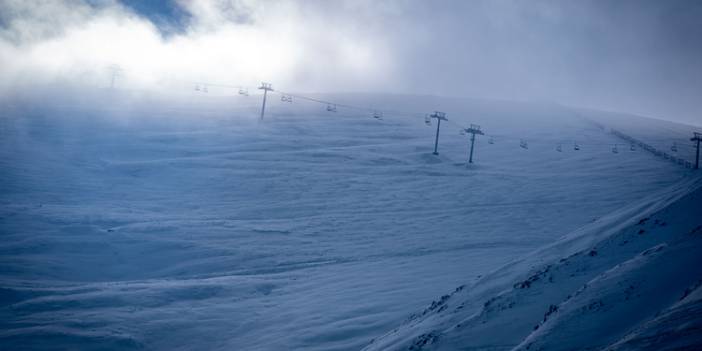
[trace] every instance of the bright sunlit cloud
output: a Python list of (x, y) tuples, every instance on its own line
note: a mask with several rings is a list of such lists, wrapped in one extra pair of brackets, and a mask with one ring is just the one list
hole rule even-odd
[(26, 82), (77, 81), (98, 86), (108, 84), (109, 65), (117, 65), (122, 69), (121, 84), (133, 87), (143, 87), (175, 81), (199, 81), (246, 85), (256, 84), (262, 80), (272, 80), (283, 85), (297, 83), (302, 76), (308, 89), (313, 89), (324, 82), (324, 75), (350, 83), (354, 80), (367, 82), (382, 78), (388, 56), (371, 57), (377, 43), (354, 33), (325, 28), (325, 22), (313, 16), (305, 17), (293, 3), (284, 1), (264, 3), (248, 1), (236, 2), (236, 7), (225, 1), (183, 1), (181, 5), (193, 17), (183, 32), (165, 37), (154, 24), (117, 2), (104, 2), (97, 5), (74, 1), (58, 1), (48, 4), (42, 1), (12, 1), (5, 4), (3, 10), (10, 14), (8, 24), (2, 32), (0, 47), (0, 58), (3, 63), (0, 73), (6, 82), (21, 83)]
[(183, 82), (205, 82), (252, 86), (268, 80), (278, 89), (302, 92), (380, 92), (544, 101), (632, 113), (702, 124), (702, 105), (698, 96), (702, 88), (702, 2), (691, 0), (588, 1), (450, 0), (174, 0), (152, 1), (130, 0), (0, 0), (0, 94), (26, 85), (49, 84), (109, 87), (112, 64), (123, 69), (117, 80), (118, 88), (145, 88), (163, 90)]

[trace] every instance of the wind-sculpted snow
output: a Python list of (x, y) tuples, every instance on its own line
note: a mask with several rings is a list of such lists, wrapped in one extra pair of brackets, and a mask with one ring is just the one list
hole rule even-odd
[[(678, 185), (653, 194), (627, 209), (602, 218), (551, 245), (499, 269), (470, 285), (462, 286), (450, 295), (444, 296), (419, 315), (413, 316), (400, 327), (372, 342), (366, 349), (449, 350), (463, 349), (480, 350), (547, 350), (602, 349), (617, 342), (611, 349), (627, 349), (633, 346), (652, 349), (665, 349), (680, 345), (699, 347), (699, 330), (689, 328), (682, 333), (674, 323), (658, 316), (672, 306), (672, 311), (663, 315), (681, 314), (680, 309), (698, 309), (697, 301), (688, 305), (677, 303), (697, 290), (702, 280), (702, 258), (699, 254), (702, 244), (702, 182), (694, 178)], [(702, 317), (684, 316), (686, 325), (700, 325)], [(656, 338), (658, 334), (667, 335), (667, 343)], [(640, 325), (640, 331), (626, 335)], [(681, 339), (674, 341), (671, 334)]]
[[(257, 123), (258, 101), (255, 97), (184, 97), (174, 100), (113, 94), (4, 104), (0, 152), (0, 349), (87, 349), (354, 350), (383, 335), (436, 297), (466, 285), (408, 320), (402, 327), (371, 344), (370, 348), (455, 345), (475, 336), (475, 345), (515, 346), (544, 319), (544, 313), (623, 258), (599, 243), (617, 232), (628, 233), (629, 243), (618, 247), (632, 257), (658, 244), (666, 229), (654, 226), (655, 219), (665, 220), (669, 229), (679, 226), (667, 217), (653, 218), (640, 228), (647, 232), (639, 236), (625, 219), (651, 211), (647, 196), (669, 194), (665, 189), (689, 177), (691, 172), (641, 152), (611, 153), (609, 145), (619, 139), (589, 123), (587, 113), (557, 106), (428, 97), (341, 95), (334, 99), (392, 109), (445, 110), (453, 123), (479, 123), (495, 142), (479, 136), (473, 165), (466, 167), (467, 138), (451, 123), (443, 124), (438, 156), (432, 155), (434, 128), (425, 128), (423, 120), (385, 114), (382, 122), (350, 110), (328, 113), (316, 105), (286, 104), (271, 99), (265, 121)], [(572, 231), (574, 235), (536, 255), (518, 259)], [(576, 138), (584, 145), (579, 152), (567, 147), (559, 154), (554, 146)], [(519, 138), (530, 139), (529, 150), (518, 148)], [(558, 308), (537, 331), (547, 329)], [(678, 251), (670, 244), (661, 254)], [(502, 316), (518, 316), (504, 324)]]
[(693, 350), (702, 345), (702, 317), (702, 289), (698, 288), (702, 285), (702, 280), (693, 286), (687, 288), (680, 301), (656, 315), (655, 317), (640, 324), (630, 333), (623, 338), (606, 348), (606, 350), (682, 350)]

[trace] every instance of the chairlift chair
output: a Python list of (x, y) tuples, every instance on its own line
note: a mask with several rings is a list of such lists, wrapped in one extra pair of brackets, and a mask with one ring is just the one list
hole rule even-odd
[(618, 149), (616, 143), (612, 149), (612, 153), (616, 153), (614, 154), (618, 153)]
[(632, 143), (630, 147), (630, 151), (635, 151), (636, 149), (634, 144)]
[(383, 118), (383, 113), (378, 111), (374, 111), (373, 114), (373, 118), (380, 120), (384, 119)]
[(491, 136), (488, 141), (489, 144), (494, 144), (494, 140)]
[(238, 94), (239, 92), (239, 95), (247, 96), (249, 95), (248, 90), (249, 89), (240, 88)]
[(676, 143), (673, 143), (672, 148), (671, 146), (671, 150), (672, 152), (676, 152), (678, 151)]
[(576, 143), (574, 143), (574, 149), (575, 151), (579, 151), (580, 150), (580, 146)]
[(195, 85), (195, 89), (196, 91), (200, 91), (200, 86), (199, 85)]
[(459, 135), (465, 135), (466, 133), (464, 129), (461, 129), (459, 133), (461, 134)]
[(336, 105), (328, 104), (326, 110), (330, 112), (336, 112), (337, 110)]
[(562, 152), (562, 145), (560, 144), (558, 144), (556, 149), (558, 152)]
[(202, 90), (204, 93), (208, 93), (208, 89), (206, 85), (204, 85)]
[(427, 114), (425, 117), (425, 125), (430, 126), (431, 126), (432, 122), (431, 124), (431, 119)]
[(521, 140), (520, 143), (520, 147), (525, 148), (523, 149), (528, 149), (528, 145), (527, 141), (523, 140)]

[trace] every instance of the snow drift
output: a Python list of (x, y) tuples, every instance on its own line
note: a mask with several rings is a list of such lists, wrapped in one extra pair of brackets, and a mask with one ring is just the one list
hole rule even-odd
[[(86, 93), (37, 91), (2, 101), (0, 156), (0, 349), (69, 349), (356, 350), (368, 345), (369, 349), (416, 347), (469, 347), (508, 348), (547, 345), (550, 335), (570, 336), (570, 326), (579, 320), (578, 309), (597, 295), (605, 304), (614, 299), (607, 287), (614, 278), (635, 287), (632, 300), (654, 288), (634, 278), (671, 256), (690, 259), (685, 246), (674, 241), (693, 225), (681, 220), (698, 218), (699, 205), (675, 205), (693, 185), (691, 171), (639, 150), (611, 153), (612, 144), (622, 141), (592, 120), (614, 121), (612, 113), (581, 111), (557, 105), (393, 95), (337, 95), (324, 98), (382, 109), (447, 112), (450, 122), (442, 125), (439, 156), (432, 155), (435, 128), (424, 126), (423, 119), (386, 113), (382, 121), (345, 109), (330, 114), (321, 105), (271, 99), (265, 121), (257, 122), (261, 97), (217, 96), (214, 88), (207, 94), (184, 93), (174, 98), (142, 91)], [(602, 344), (636, 345), (690, 307), (697, 293), (691, 292), (678, 306), (655, 317), (636, 316)], [(625, 115), (623, 130), (645, 141), (663, 135), (645, 119)], [(477, 139), (474, 165), (466, 165), (468, 140), (456, 128), (477, 122), (488, 135)], [(694, 269), (689, 268), (671, 285), (671, 295), (661, 295), (661, 309), (693, 285)], [(386, 336), (380, 337), (435, 297), (469, 282)], [(668, 123), (664, 130), (665, 142), (684, 142), (689, 127)], [(509, 265), (504, 265), (575, 230), (571, 237)], [(667, 206), (679, 206), (681, 213), (663, 211)], [(610, 307), (594, 304), (592, 314)], [(529, 142), (529, 149), (519, 148), (520, 138)], [(668, 278), (663, 270), (654, 279)], [(574, 151), (573, 140), (583, 147)]]
[(572, 233), (559, 241), (511, 263), (468, 285), (461, 286), (452, 293), (444, 296), (394, 330), (372, 342), (365, 350), (407, 349), (412, 350), (551, 350), (598, 349), (618, 350), (641, 349), (655, 350), (700, 347), (702, 315), (690, 313), (701, 308), (699, 296), (702, 279), (702, 206), (702, 181), (696, 177), (660, 191), (625, 209), (609, 215)]

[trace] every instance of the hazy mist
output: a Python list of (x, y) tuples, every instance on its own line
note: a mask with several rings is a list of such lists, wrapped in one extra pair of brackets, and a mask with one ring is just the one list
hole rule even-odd
[(73, 0), (0, 0), (0, 88), (3, 94), (40, 85), (95, 87), (109, 86), (111, 64), (123, 69), (117, 83), (122, 88), (170, 89), (177, 82), (207, 82), (252, 86), (264, 80), (289, 91), (324, 92), (384, 92), (544, 101), (633, 113), (702, 126), (702, 1), (425, 1), (393, 0), (304, 1), (196, 0), (159, 1)]

